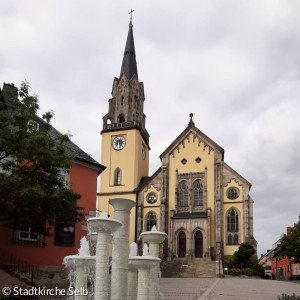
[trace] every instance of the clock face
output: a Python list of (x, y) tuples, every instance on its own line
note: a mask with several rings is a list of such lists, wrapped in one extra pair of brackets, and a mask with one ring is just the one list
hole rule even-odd
[(125, 147), (126, 143), (126, 139), (122, 136), (118, 136), (114, 138), (112, 144), (113, 148), (116, 150), (121, 150)]

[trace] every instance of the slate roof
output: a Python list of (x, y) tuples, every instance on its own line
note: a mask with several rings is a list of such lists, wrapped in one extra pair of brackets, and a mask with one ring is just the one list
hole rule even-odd
[(194, 122), (191, 120), (186, 128), (164, 151), (160, 156), (161, 161), (162, 159), (165, 155), (169, 153), (181, 143), (182, 139), (184, 139), (189, 133), (194, 131), (196, 133), (211, 147), (216, 150), (217, 150), (221, 153), (222, 157), (222, 161), (224, 158), (224, 149), (212, 140), (195, 126)]
[(154, 178), (161, 172), (162, 167), (161, 167), (151, 176), (143, 176), (141, 179), (139, 184), (137, 188), (137, 191), (141, 191), (146, 185), (150, 183), (153, 179)]
[[(65, 141), (64, 144), (64, 148), (67, 154), (68, 154), (74, 157), (75, 159), (94, 165), (95, 167), (99, 167), (100, 174), (105, 168), (106, 168), (99, 163), (95, 160), (88, 154), (75, 144), (69, 139), (70, 140)], [(53, 127), (51, 126), (50, 131), (49, 129), (49, 134), (54, 137), (58, 136), (62, 134)], [(39, 117), (39, 121), (44, 123), (44, 121), (40, 118)]]
[[(72, 156), (77, 160), (91, 165), (98, 170), (99, 175), (106, 167), (102, 165), (95, 160), (88, 154), (70, 140), (67, 140), (64, 144), (64, 146), (66, 153)], [(14, 108), (14, 104), (13, 104), (15, 100), (18, 96), (18, 89), (12, 84), (4, 84), (2, 92), (0, 88), (0, 98), (4, 103), (6, 109), (10, 112), (12, 112)], [(56, 137), (62, 134), (51, 125), (49, 132), (50, 136)], [(45, 121), (36, 115), (36, 120), (40, 125), (44, 125)]]
[(133, 36), (132, 23), (129, 24), (129, 29), (125, 48), (124, 53), (121, 70), (120, 76), (124, 73), (127, 79), (130, 80), (135, 74), (138, 77), (137, 67), (135, 51), (134, 40)]

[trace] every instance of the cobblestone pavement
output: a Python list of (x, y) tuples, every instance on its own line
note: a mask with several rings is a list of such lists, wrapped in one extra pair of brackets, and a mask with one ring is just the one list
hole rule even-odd
[(279, 295), (283, 293), (290, 295), (295, 294), (300, 296), (300, 284), (292, 282), (284, 281), (256, 279), (227, 278), (223, 279), (207, 278), (162, 278), (160, 282), (160, 289), (163, 296), (159, 299), (170, 300), (172, 299), (177, 300), (220, 300), (218, 299), (227, 300), (277, 300)]
[(197, 300), (216, 280), (215, 278), (160, 278), (160, 289), (161, 295), (160, 300)]
[(297, 295), (300, 295), (300, 285), (291, 282), (285, 281), (272, 280), (254, 279), (221, 279), (216, 285), (205, 299), (210, 300), (220, 299), (225, 300), (246, 300), (250, 299), (267, 300), (277, 300), (279, 295), (283, 293), (290, 295), (294, 293)]

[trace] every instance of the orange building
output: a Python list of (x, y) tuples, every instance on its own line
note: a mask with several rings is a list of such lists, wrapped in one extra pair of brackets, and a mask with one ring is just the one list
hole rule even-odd
[(281, 255), (280, 254), (280, 247), (274, 249), (274, 256), (272, 262), (272, 273), (275, 275), (276, 279), (288, 279), (292, 274), (292, 265), (291, 261), (287, 256)]
[[(30, 228), (21, 228), (18, 230), (7, 229), (0, 225), (0, 234), (1, 238), (0, 251), (0, 265), (4, 266), (8, 266), (21, 272), (30, 273), (30, 277), (34, 277), (34, 283), (43, 278), (47, 285), (58, 285), (61, 280), (60, 273), (62, 269), (62, 262), (64, 257), (68, 255), (77, 254), (81, 237), (86, 235), (86, 222), (82, 221), (73, 226), (70, 226), (57, 222), (52, 230), (52, 234), (49, 238), (30, 231)], [(84, 208), (83, 212), (86, 216), (95, 214), (96, 206), (97, 177), (105, 168), (71, 141), (69, 141), (64, 144), (66, 152), (74, 157), (74, 161), (69, 173), (62, 173), (66, 185), (71, 185), (74, 192), (79, 193), (82, 197), (78, 200), (77, 205)], [(12, 85), (4, 84), (2, 92), (0, 88), (0, 101), (3, 100), (8, 110), (10, 106), (11, 96), (17, 97), (17, 88)], [(60, 134), (57, 130), (52, 127), (51, 134), (56, 135)], [(38, 116), (36, 122), (40, 122)]]
[[(292, 263), (293, 259), (289, 259), (286, 255), (281, 255), (281, 244), (280, 246), (281, 237), (278, 241), (273, 244), (272, 249), (267, 251), (267, 253), (261, 256), (259, 262), (265, 269), (265, 273), (270, 272), (274, 275), (276, 279), (287, 279), (293, 275), (300, 275), (300, 264)], [(287, 235), (289, 235), (292, 227), (287, 227)]]

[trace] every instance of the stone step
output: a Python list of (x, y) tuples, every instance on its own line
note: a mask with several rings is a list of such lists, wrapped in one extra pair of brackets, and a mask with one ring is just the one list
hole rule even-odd
[(165, 261), (161, 269), (162, 271), (162, 277), (174, 277), (195, 278), (199, 278), (204, 277), (213, 278), (217, 277), (216, 274), (216, 265), (215, 261), (206, 260), (199, 258), (193, 258), (189, 263), (188, 267), (186, 267), (181, 270), (182, 260), (176, 259), (172, 261), (166, 262)]

